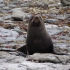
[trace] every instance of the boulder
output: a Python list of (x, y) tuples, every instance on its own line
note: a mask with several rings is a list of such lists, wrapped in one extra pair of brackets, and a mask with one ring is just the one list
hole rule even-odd
[(70, 55), (59, 55), (48, 53), (36, 53), (32, 55), (30, 55), (29, 54), (28, 59), (31, 60), (42, 62), (46, 62), (57, 63), (64, 63), (65, 64), (70, 62)]
[(48, 19), (44, 22), (50, 23), (54, 23), (58, 22), (58, 19)]

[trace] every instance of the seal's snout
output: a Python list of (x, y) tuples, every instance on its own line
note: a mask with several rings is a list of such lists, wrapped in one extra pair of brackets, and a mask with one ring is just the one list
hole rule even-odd
[(39, 23), (37, 22), (41, 22), (40, 21), (38, 17), (35, 17), (34, 20), (34, 22)]
[(41, 24), (39, 17), (38, 16), (34, 16), (31, 23), (32, 26), (40, 26), (40, 22)]

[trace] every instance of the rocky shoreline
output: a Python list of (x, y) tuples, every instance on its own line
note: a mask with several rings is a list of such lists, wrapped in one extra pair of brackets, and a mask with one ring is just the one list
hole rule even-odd
[[(28, 21), (32, 13), (33, 14), (40, 14), (42, 17), (44, 21), (46, 29), (47, 29), (53, 41), (55, 47), (54, 47), (56, 51), (61, 52), (70, 53), (70, 15), (69, 11), (70, 13), (70, 8), (66, 6), (64, 8), (60, 2), (60, 0), (15, 0), (17, 1), (13, 0), (0, 0), (0, 50), (5, 48), (6, 49), (16, 49), (24, 45), (26, 40), (27, 34)], [(70, 70), (70, 54), (68, 55), (58, 55), (46, 53), (47, 54), (36, 53), (32, 55), (28, 55), (27, 57), (19, 56), (16, 55), (19, 53), (15, 52), (10, 52), (0, 51), (0, 70)], [(19, 22), (18, 20), (19, 18)]]

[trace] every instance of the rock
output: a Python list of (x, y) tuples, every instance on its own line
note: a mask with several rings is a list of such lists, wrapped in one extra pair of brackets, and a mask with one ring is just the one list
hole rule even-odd
[(53, 4), (55, 1), (56, 0), (49, 0), (49, 4)]
[[(21, 63), (23, 60), (23, 62), (27, 60), (28, 59), (21, 56), (15, 56), (13, 53), (13, 57), (16, 58), (11, 60), (8, 62), (18, 63), (16, 62)], [(11, 54), (11, 56), (12, 56), (12, 55)]]
[[(16, 62), (22, 62), (22, 61), (26, 61), (26, 58), (22, 57), (22, 56), (16, 56), (15, 53), (17, 53), (17, 52), (11, 52), (12, 53), (12, 55), (10, 54), (10, 52), (0, 51), (0, 58), (5, 59), (6, 60), (6, 62), (15, 62), (16, 63)], [(11, 56), (12, 56), (12, 57)], [(11, 58), (10, 58), (11, 57)], [(15, 59), (14, 59), (15, 58)]]
[(13, 24), (14, 21), (8, 20), (4, 20), (4, 23)]
[[(66, 44), (62, 43), (57, 43), (55, 46), (55, 50), (57, 50), (57, 52), (68, 52), (68, 48)], [(62, 46), (61, 47), (61, 45), (62, 45)]]
[(67, 17), (70, 18), (70, 14), (67, 14)]
[[(19, 10), (15, 9), (12, 14), (12, 19), (18, 21), (23, 21), (23, 20), (25, 17), (26, 16), (25, 13)], [(21, 14), (20, 15), (20, 13), (21, 13)]]
[(27, 13), (26, 12), (26, 17), (28, 20), (31, 16), (31, 14)]
[(50, 23), (54, 23), (58, 22), (58, 19), (48, 19), (44, 22)]
[(66, 15), (57, 15), (57, 17), (56, 18), (61, 20), (65, 20), (67, 18)]
[(52, 17), (50, 18), (54, 18), (58, 15), (54, 14), (53, 14), (48, 15)]
[(1, 8), (6, 5), (4, 5), (4, 0), (0, 0), (0, 6)]
[(61, 2), (63, 5), (64, 6), (70, 6), (70, 0), (61, 0)]
[(0, 8), (1, 8), (6, 5), (3, 4), (0, 4)]
[(70, 14), (66, 14), (67, 20), (70, 21)]
[(2, 63), (4, 64), (0, 64), (1, 68), (0, 66), (0, 70), (7, 70), (5, 69), (10, 70), (27, 70), (27, 67), (20, 64), (15, 63), (17, 64), (14, 63), (10, 64), (11, 63)]
[(0, 22), (3, 22), (4, 20), (1, 16), (0, 18)]
[(14, 4), (16, 5), (20, 3), (17, 1), (13, 1), (13, 5)]
[(19, 5), (22, 7), (29, 7), (30, 5), (26, 3)]
[(0, 39), (0, 43), (10, 41), (15, 40), (19, 34), (20, 33), (18, 33), (15, 31), (9, 29), (11, 28), (7, 29), (6, 29), (2, 27), (0, 27), (0, 37), (1, 35)]
[(16, 8), (18, 6), (16, 5), (10, 4), (9, 7), (12, 8)]
[[(12, 13), (13, 11), (12, 15), (12, 19), (16, 21), (22, 21), (26, 18), (28, 17), (29, 19), (30, 15), (30, 14), (23, 12), (22, 8), (14, 8), (16, 9), (12, 9)], [(20, 15), (20, 13), (21, 13), (21, 14)]]
[(37, 63), (27, 62), (23, 62), (22, 66), (23, 65), (28, 66), (28, 70), (31, 70), (29, 69), (34, 70), (68, 70), (70, 67), (69, 68), (70, 65), (64, 65), (58, 64), (46, 63)]
[[(2, 51), (0, 51), (0, 70), (2, 69), (6, 69), (7, 68), (7, 70), (17, 69), (17, 70), (26, 70), (26, 66), (23, 66), (20, 64), (22, 61), (26, 61), (26, 58), (20, 56), (11, 55), (11, 54), (9, 54), (8, 52), (2, 52)], [(12, 63), (13, 66), (10, 65)], [(20, 63), (18, 65), (15, 64)], [(5, 62), (7, 65), (5, 65)], [(1, 63), (3, 66), (1, 66)], [(14, 64), (16, 67), (14, 67)], [(3, 66), (5, 66), (5, 68)], [(7, 66), (7, 65), (9, 65)], [(10, 69), (10, 68), (12, 68)]]
[(68, 21), (70, 21), (70, 18), (68, 18)]
[(28, 58), (29, 60), (33, 60), (43, 62), (54, 62), (55, 64), (55, 62), (59, 63), (60, 61), (56, 59), (57, 58), (53, 55), (55, 54), (46, 54), (36, 53), (32, 55), (29, 55)]
[(2, 18), (6, 19), (4, 20), (11, 19), (11, 15), (7, 15)]
[[(5, 69), (10, 70), (69, 70), (70, 68), (70, 63), (64, 65), (62, 64), (57, 64), (48, 62), (42, 63), (38, 63), (29, 61), (25, 61), (29, 58), (25, 58), (21, 56), (17, 56), (14, 54), (12, 54), (12, 55), (7, 52), (1, 51), (0, 52), (0, 70), (7, 70)], [(33, 55), (37, 55), (36, 56), (31, 55), (33, 56), (29, 55), (32, 57), (32, 56), (36, 58), (41, 57), (41, 59), (44, 58), (43, 61), (45, 59), (46, 61), (48, 59), (49, 61), (50, 59), (56, 61), (53, 59), (64, 60), (59, 62), (63, 63), (61, 62), (66, 62), (69, 57), (70, 60), (69, 56), (63, 55), (64, 56), (61, 55), (57, 56), (59, 55), (48, 54), (41, 54), (39, 53), (37, 54), (37, 53)], [(70, 61), (69, 59), (68, 63)], [(46, 56), (48, 55), (48, 57)], [(43, 56), (44, 56), (44, 57), (43, 58)], [(51, 57), (53, 58), (50, 58)], [(46, 60), (46, 58), (47, 58), (47, 59)]]
[(53, 35), (53, 36), (58, 34), (59, 33), (63, 31), (61, 28), (56, 25), (50, 24), (46, 25), (45, 24), (46, 30), (48, 30), (49, 34), (49, 35)]
[(10, 54), (9, 53), (0, 51), (0, 63), (7, 61), (6, 60), (7, 55), (10, 56)]
[(21, 27), (16, 26), (16, 28), (15, 26), (13, 30), (19, 32), (17, 33), (22, 33), (23, 31), (19, 28)]
[(50, 8), (48, 12), (48, 13), (57, 14), (59, 13), (59, 9), (57, 9), (54, 7), (52, 8)]
[(44, 3), (49, 4), (49, 0), (44, 0), (42, 1), (43, 0), (38, 0), (40, 4), (41, 1), (42, 3), (43, 4)]
[(10, 11), (9, 10), (11, 9), (7, 6), (2, 8), (4, 10)]
[(53, 70), (55, 69), (50, 66), (51, 64), (50, 65), (37, 63), (31, 62), (26, 62), (28, 61), (24, 62), (23, 61), (22, 65), (27, 66), (28, 66), (27, 69), (30, 70)]
[(43, 6), (37, 2), (37, 3), (34, 4), (35, 7), (38, 7)]
[(4, 1), (5, 0), (0, 0), (0, 3), (3, 3)]
[(36, 53), (32, 55), (30, 55), (29, 54), (28, 59), (31, 60), (43, 62), (47, 62), (58, 63), (68, 63), (68, 60), (70, 63), (70, 55), (59, 55), (47, 53), (43, 54), (45, 53)]
[(61, 3), (57, 3), (55, 4), (50, 4), (48, 5), (49, 9), (51, 7), (61, 7)]
[(18, 11), (22, 11), (22, 8), (15, 8), (11, 10), (11, 12)]

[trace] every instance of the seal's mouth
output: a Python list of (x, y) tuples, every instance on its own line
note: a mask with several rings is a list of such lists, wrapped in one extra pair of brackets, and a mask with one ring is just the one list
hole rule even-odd
[(41, 24), (41, 20), (40, 22), (41, 19), (40, 18), (36, 16), (35, 18), (34, 16), (31, 22), (31, 26), (40, 26)]

